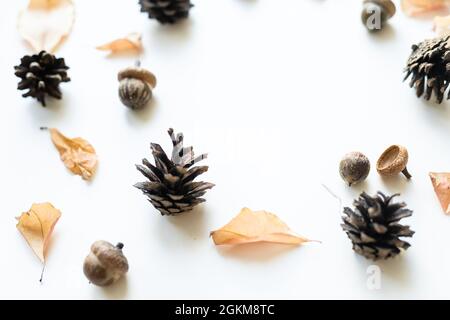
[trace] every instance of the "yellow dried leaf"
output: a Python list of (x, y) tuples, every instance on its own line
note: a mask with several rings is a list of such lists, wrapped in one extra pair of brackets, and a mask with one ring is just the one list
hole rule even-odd
[(447, 9), (448, 4), (448, 0), (402, 0), (401, 5), (402, 10), (408, 15), (412, 16), (416, 16), (442, 10)]
[(429, 175), (431, 179), (434, 189), (443, 210), (446, 214), (450, 214), (450, 173), (438, 173), (430, 172)]
[(294, 233), (284, 222), (283, 222), (275, 215), (266, 211), (253, 211), (247, 208), (243, 208), (239, 214), (226, 225), (218, 230), (211, 232), (211, 236), (216, 245), (229, 245), (250, 243), (259, 242), (265, 242), (296, 245), (311, 241)]
[(26, 240), (28, 244), (41, 261), (43, 263), (45, 263), (45, 257), (47, 248), (54, 228), (61, 215), (60, 211), (51, 204), (49, 203), (43, 203), (41, 204), (33, 204), (31, 208), (28, 212), (24, 212), (20, 217), (16, 218), (18, 222), (16, 226)]
[(117, 39), (110, 42), (97, 47), (96, 49), (103, 51), (109, 51), (114, 54), (115, 53), (130, 51), (134, 51), (138, 52), (142, 51), (142, 37), (140, 33), (131, 33), (126, 36), (122, 38)]
[(21, 11), (18, 17), (18, 30), (21, 35), (31, 46), (36, 51), (45, 50), (49, 52), (54, 52), (61, 43), (70, 33), (75, 19), (75, 10), (72, 0), (30, 0), (27, 8)]
[(75, 174), (82, 176), (83, 179), (88, 180), (92, 178), (97, 166), (97, 156), (95, 150), (91, 144), (82, 138), (75, 138), (71, 139), (66, 137), (55, 128), (50, 129), (52, 141), (59, 152), (61, 159), (67, 168)]

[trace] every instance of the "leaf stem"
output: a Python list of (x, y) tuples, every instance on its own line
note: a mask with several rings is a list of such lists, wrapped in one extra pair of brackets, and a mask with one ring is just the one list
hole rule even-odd
[(39, 281), (42, 285), (42, 283), (45, 270), (45, 268), (46, 264), (44, 262), (43, 267), (41, 273), (41, 275)]

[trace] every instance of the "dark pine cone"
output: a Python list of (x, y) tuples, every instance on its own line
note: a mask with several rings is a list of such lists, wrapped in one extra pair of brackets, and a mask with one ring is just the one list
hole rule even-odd
[(391, 203), (392, 199), (400, 194), (395, 194), (389, 197), (380, 192), (372, 198), (364, 192), (354, 202), (355, 211), (345, 206), (342, 227), (353, 243), (353, 250), (367, 258), (372, 260), (385, 259), (393, 257), (400, 253), (402, 248), (405, 250), (410, 247), (409, 243), (399, 239), (401, 237), (410, 237), (415, 233), (409, 227), (398, 223), (401, 219), (412, 215), (412, 211), (406, 208), (405, 202), (397, 203)]
[(163, 24), (167, 24), (168, 23), (172, 24), (183, 18), (187, 18), (189, 14), (189, 11), (193, 6), (189, 0), (139, 0), (139, 4), (141, 5), (141, 12), (147, 12), (149, 17), (149, 18), (153, 18)]
[[(450, 36), (426, 40), (418, 44), (412, 46), (412, 52), (408, 60), (405, 70), (406, 75), (404, 81), (411, 75), (410, 87), (414, 87), (416, 91), (417, 97), (421, 97), (425, 93), (424, 98), (429, 101), (434, 91), (437, 102), (441, 103), (443, 99), (450, 82), (450, 57), (449, 40)], [(450, 91), (446, 97), (450, 100)]]
[(214, 184), (206, 182), (193, 182), (195, 178), (208, 170), (208, 166), (199, 166), (193, 167), (194, 164), (206, 158), (206, 154), (194, 157), (193, 147), (183, 147), (183, 135), (180, 133), (175, 135), (173, 129), (169, 129), (168, 132), (172, 140), (173, 148), (170, 160), (159, 144), (151, 143), (152, 154), (156, 165), (152, 165), (146, 158), (142, 160), (143, 165), (136, 165), (137, 168), (149, 181), (138, 183), (134, 186), (143, 191), (155, 208), (163, 215), (177, 215), (189, 211), (195, 206), (205, 201), (202, 197), (208, 189), (212, 188)]
[(31, 55), (33, 56), (26, 55), (22, 58), (19, 66), (15, 66), (15, 75), (22, 79), (18, 85), (18, 90), (29, 90), (21, 96), (26, 97), (30, 96), (37, 99), (44, 106), (46, 105), (45, 100), (46, 94), (47, 94), (57, 99), (62, 99), (62, 94), (59, 88), (59, 84), (62, 82), (68, 82), (71, 80), (67, 75), (67, 71), (70, 67), (67, 67), (63, 58), (57, 58), (53, 55), (42, 50), (39, 54)]

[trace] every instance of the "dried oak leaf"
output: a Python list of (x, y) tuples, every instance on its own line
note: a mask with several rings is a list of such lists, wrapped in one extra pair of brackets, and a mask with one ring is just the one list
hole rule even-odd
[(50, 130), (52, 140), (59, 153), (62, 160), (67, 168), (75, 174), (82, 176), (83, 179), (90, 180), (94, 174), (97, 166), (98, 159), (95, 150), (91, 144), (85, 140), (79, 137), (71, 139), (66, 137), (56, 129), (52, 128)]
[(33, 204), (31, 208), (28, 212), (24, 212), (21, 216), (16, 218), (18, 222), (16, 226), (34, 252), (43, 263), (45, 263), (45, 258), (46, 252), (53, 230), (61, 215), (60, 211), (51, 204), (49, 203), (42, 203), (40, 204)]
[(70, 33), (75, 19), (75, 9), (72, 0), (30, 0), (27, 8), (21, 11), (18, 17), (18, 30), (21, 35), (31, 46), (37, 52), (44, 50), (48, 52), (54, 52), (56, 49)]
[(253, 211), (247, 208), (243, 208), (239, 214), (226, 225), (218, 230), (211, 232), (210, 235), (216, 245), (229, 245), (250, 243), (259, 242), (265, 242), (297, 245), (305, 242), (309, 242), (310, 240), (296, 234), (283, 222), (275, 215), (266, 211)]
[(139, 52), (143, 50), (142, 43), (142, 37), (140, 33), (131, 33), (126, 36), (122, 38), (117, 39), (102, 45), (95, 48), (102, 51), (109, 51), (113, 54), (122, 52), (133, 51)]
[(429, 175), (431, 179), (434, 189), (443, 210), (446, 214), (450, 214), (450, 173), (438, 173), (430, 172)]
[(431, 13), (438, 11), (445, 11), (448, 7), (448, 0), (402, 0), (401, 5), (402, 10), (409, 16), (414, 16), (423, 15)]

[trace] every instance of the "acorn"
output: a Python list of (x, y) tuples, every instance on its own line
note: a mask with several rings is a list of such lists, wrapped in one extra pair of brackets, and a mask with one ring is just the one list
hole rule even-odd
[(152, 99), (152, 90), (156, 87), (157, 81), (153, 73), (141, 67), (138, 62), (136, 66), (126, 68), (118, 73), (119, 87), (119, 96), (122, 103), (126, 106), (132, 109), (141, 109)]
[(363, 23), (369, 31), (376, 31), (381, 30), (389, 19), (394, 16), (396, 11), (396, 7), (394, 3), (390, 0), (363, 0), (363, 7), (361, 17)]
[(127, 259), (123, 254), (122, 249), (125, 246), (121, 243), (119, 243), (115, 246), (106, 241), (97, 241), (92, 244), (90, 253), (85, 259), (83, 267), (83, 272), (90, 282), (98, 286), (107, 286), (112, 284), (118, 280), (127, 273), (129, 267)]
[(392, 145), (384, 151), (378, 160), (376, 165), (378, 173), (383, 176), (393, 176), (402, 173), (409, 180), (412, 176), (408, 171), (406, 167), (408, 162), (408, 152), (406, 148), (402, 146), (398, 145)]
[(360, 152), (350, 152), (345, 155), (340, 162), (339, 169), (340, 174), (343, 180), (350, 186), (354, 184), (362, 181), (366, 179), (370, 171), (370, 161), (365, 155)]

